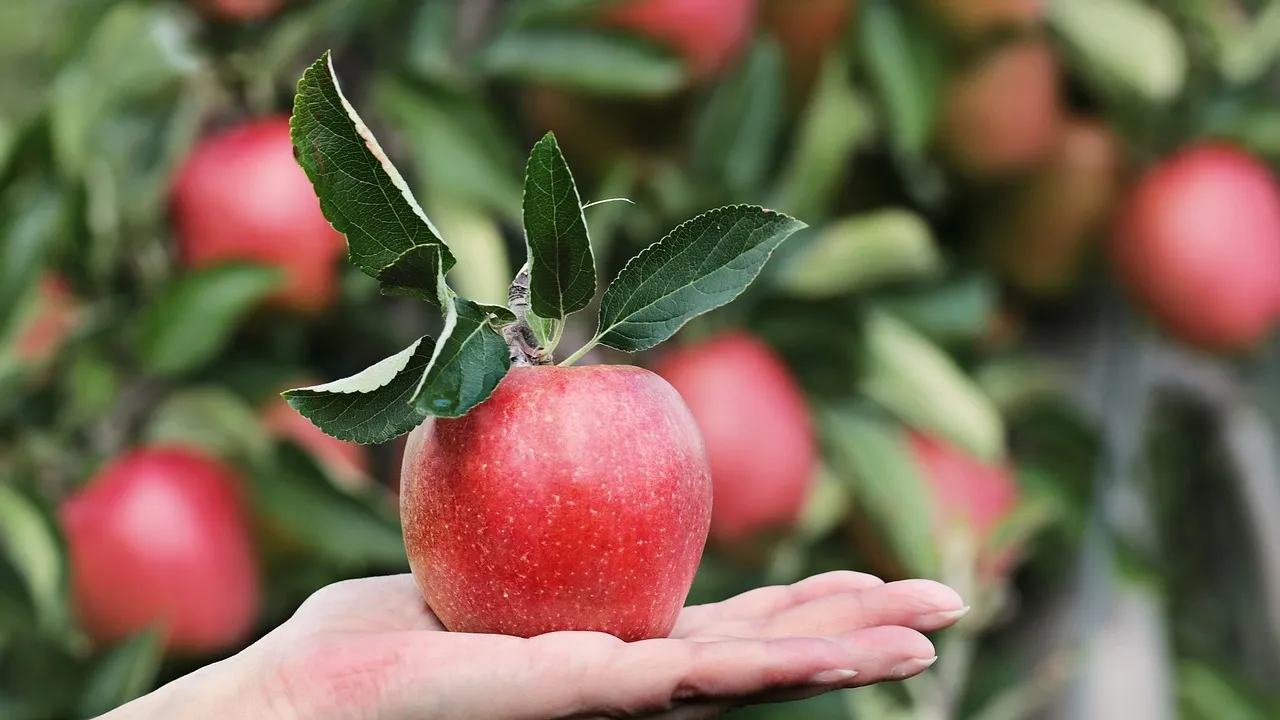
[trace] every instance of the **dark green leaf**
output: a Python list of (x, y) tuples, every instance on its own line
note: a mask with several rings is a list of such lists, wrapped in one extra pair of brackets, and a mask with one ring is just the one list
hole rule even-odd
[(270, 440), (264, 432), (255, 409), (237, 396), (220, 386), (187, 388), (170, 396), (152, 412), (142, 435), (147, 442), (158, 444), (174, 443), (195, 445), (204, 448), (221, 457), (246, 459), (264, 456), (270, 449)]
[(15, 184), (9, 188), (3, 199), (0, 226), (0, 338), (4, 338), (12, 330), (23, 298), (28, 294), (60, 236), (65, 220), (64, 196), (52, 183), (43, 179), (28, 179)]
[(381, 498), (353, 494), (336, 486), (317, 463), (302, 448), (287, 442), (280, 445), (278, 462), (266, 464), (256, 475), (253, 487), (258, 514), (263, 520), (334, 562), (350, 565), (408, 569), (403, 540), (397, 521), (387, 510)]
[(459, 417), (490, 396), (510, 367), (510, 350), (502, 336), (493, 328), (490, 315), (482, 307), (463, 298), (454, 298), (447, 308), (444, 328), (438, 341), (428, 369), (414, 391), (411, 403), (421, 414), (442, 417)]
[(141, 696), (151, 689), (159, 670), (164, 651), (163, 635), (157, 628), (137, 634), (111, 649), (97, 664), (80, 699), (79, 712), (82, 717), (95, 717)]
[(936, 342), (959, 342), (972, 341), (989, 328), (999, 299), (998, 290), (989, 277), (983, 274), (973, 273), (922, 289), (913, 288), (883, 299), (881, 304)]
[(342, 440), (367, 444), (384, 443), (407, 432), (421, 423), (425, 416), (412, 407), (410, 400), (431, 360), (436, 344), (431, 338), (424, 336), (400, 352), (375, 364), (355, 375), (325, 384), (286, 391), (284, 395), (290, 405), (328, 434)]
[[(414, 295), (435, 303), (436, 275), (448, 272), (455, 260), (438, 233), (412, 195), (410, 189), (339, 88), (328, 52), (306, 70), (298, 86), (291, 123), (295, 155), (313, 184), (326, 218), (346, 236), (351, 263), (367, 274), (380, 280), (386, 292)], [(427, 266), (439, 264), (439, 271)]]
[(783, 120), (785, 78), (782, 54), (775, 42), (767, 39), (757, 42), (745, 59), (724, 82), (717, 85), (699, 118), (694, 133), (691, 161), (696, 172), (725, 186), (731, 193), (756, 195), (768, 172)]
[(228, 263), (209, 267), (184, 275), (152, 300), (139, 319), (137, 351), (146, 368), (153, 373), (171, 375), (191, 371), (211, 360), (221, 351), (244, 317), (274, 290), (282, 279), (282, 274), (275, 268), (239, 263)]
[(523, 218), (529, 253), (530, 303), (534, 312), (544, 318), (558, 320), (587, 306), (594, 297), (596, 289), (596, 271), (581, 201), (571, 172), (552, 133), (548, 133), (532, 149), (527, 166), (524, 188)]
[(515, 313), (505, 306), (478, 302), (474, 304), (483, 312), (491, 315), (490, 324), (496, 329), (514, 323), (517, 319)]
[(0, 483), (0, 550), (6, 553), (13, 566), (21, 575), (36, 611), (38, 624), (42, 629), (61, 635), (68, 628), (69, 616), (67, 605), (68, 573), (65, 545), (50, 511), (11, 485)]
[(643, 96), (665, 95), (679, 89), (687, 78), (682, 62), (665, 49), (633, 38), (595, 32), (532, 29), (509, 32), (497, 38), (483, 53), (480, 64), (487, 73), (497, 77), (546, 84), (604, 95)]
[(940, 272), (943, 262), (929, 227), (916, 213), (898, 209), (886, 209), (871, 213), (838, 220), (809, 235), (806, 242), (790, 254), (777, 277), (781, 289), (795, 296), (816, 299), (863, 291), (883, 283), (924, 278)]
[(514, 26), (546, 22), (553, 23), (586, 18), (601, 8), (610, 4), (616, 4), (627, 0), (539, 0), (535, 2), (512, 3), (508, 8), (509, 23)]
[(732, 301), (755, 279), (776, 247), (806, 224), (788, 216), (756, 206), (738, 205), (715, 209), (691, 219), (629, 261), (603, 295), (596, 338), (601, 344), (627, 352), (637, 352), (652, 347), (669, 338), (692, 318)]
[(865, 63), (885, 107), (895, 149), (904, 156), (918, 156), (924, 152), (932, 134), (936, 119), (943, 62), (940, 52), (941, 43), (930, 35), (925, 24), (911, 14), (909, 9), (894, 0), (870, 0), (862, 10), (860, 24), (860, 43)]

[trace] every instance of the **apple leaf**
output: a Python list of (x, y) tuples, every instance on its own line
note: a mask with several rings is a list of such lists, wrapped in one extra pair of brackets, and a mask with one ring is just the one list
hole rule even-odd
[(587, 306), (596, 292), (596, 271), (581, 201), (572, 174), (553, 133), (548, 132), (533, 148), (528, 159), (524, 188), (523, 216), (529, 255), (529, 291), (532, 310), (542, 318), (558, 320)]
[(364, 273), (379, 280), (384, 293), (415, 296), (437, 305), (436, 276), (447, 272), (456, 261), (401, 176), (340, 90), (328, 51), (306, 70), (298, 85), (291, 122), (295, 156), (313, 184), (324, 215), (337, 230), (346, 236), (350, 260)]
[(133, 636), (112, 648), (96, 665), (79, 700), (79, 717), (97, 717), (144, 694), (152, 687), (160, 668), (164, 653), (164, 637), (158, 627), (152, 627)]
[(510, 31), (502, 35), (486, 48), (480, 59), (483, 70), (493, 77), (545, 84), (602, 95), (625, 96), (661, 96), (676, 91), (685, 84), (686, 74), (681, 60), (662, 47), (631, 37), (612, 33), (554, 30), (530, 29)]
[(67, 550), (50, 509), (40, 504), (14, 486), (0, 482), (0, 551), (5, 553), (24, 582), (29, 596), (36, 611), (37, 622), (41, 628), (58, 634), (67, 626), (69, 615), (67, 604), (69, 576), (66, 558)]
[(286, 391), (283, 395), (292, 407), (326, 433), (341, 440), (366, 444), (377, 444), (389, 441), (411, 430), (426, 417), (410, 404), (410, 400), (432, 358), (436, 344), (430, 337), (424, 336), (400, 352), (377, 363), (356, 374), (330, 383)]
[(757, 194), (767, 175), (777, 139), (783, 127), (785, 78), (782, 53), (776, 42), (766, 39), (757, 42), (732, 74), (713, 90), (694, 128), (691, 163), (701, 178), (716, 179), (732, 192)]
[(282, 275), (278, 269), (237, 262), (220, 264), (187, 274), (168, 287), (145, 308), (139, 321), (137, 352), (147, 369), (156, 374), (173, 375), (194, 370), (213, 359), (227, 343), (243, 318), (281, 283)]
[(930, 35), (927, 24), (913, 17), (910, 10), (891, 0), (874, 0), (866, 5), (861, 14), (859, 43), (867, 71), (881, 97), (895, 151), (906, 156), (917, 156), (924, 152), (933, 132), (938, 110), (939, 86), (945, 64), (941, 51), (942, 43)]
[(427, 369), (413, 393), (410, 403), (422, 415), (453, 418), (461, 416), (490, 396), (510, 367), (510, 349), (502, 336), (493, 326), (494, 315), (482, 306), (460, 297), (450, 297), (446, 305), (445, 325)]
[(638, 352), (662, 343), (691, 319), (734, 300), (755, 279), (776, 247), (806, 224), (783, 214), (757, 206), (737, 205), (713, 209), (686, 222), (630, 260), (602, 296), (597, 334), (593, 342), (626, 352)]

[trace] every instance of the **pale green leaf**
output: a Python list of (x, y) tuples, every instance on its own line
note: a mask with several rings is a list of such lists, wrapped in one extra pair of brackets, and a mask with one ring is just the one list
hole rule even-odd
[(1188, 68), (1187, 52), (1177, 29), (1165, 14), (1150, 5), (1132, 0), (1056, 0), (1049, 5), (1048, 16), (1052, 25), (1077, 51), (1087, 67), (1103, 82), (1117, 84), (1151, 102), (1165, 103), (1179, 96), (1185, 82)]
[(685, 83), (686, 74), (681, 60), (662, 48), (633, 38), (598, 32), (529, 29), (509, 32), (499, 37), (485, 49), (480, 59), (482, 68), (492, 76), (608, 95), (639, 96), (665, 95), (675, 91)]
[(96, 717), (145, 694), (151, 689), (157, 677), (164, 654), (164, 636), (157, 627), (137, 634), (112, 648), (96, 664), (79, 701), (79, 712), (81, 717)]
[(816, 299), (863, 291), (887, 283), (928, 278), (943, 270), (943, 261), (928, 225), (917, 214), (901, 209), (885, 209), (836, 221), (809, 235), (805, 243), (791, 253), (776, 279), (781, 290), (795, 296)]
[(22, 577), (37, 614), (37, 621), (43, 629), (60, 633), (68, 621), (68, 570), (65, 545), (50, 512), (13, 486), (0, 483), (0, 550), (6, 553), (10, 562)]

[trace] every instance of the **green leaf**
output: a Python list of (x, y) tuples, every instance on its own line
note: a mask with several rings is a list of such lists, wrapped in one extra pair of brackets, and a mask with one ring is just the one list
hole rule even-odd
[(280, 443), (277, 462), (265, 464), (255, 475), (253, 486), (257, 515), (271, 526), (278, 528), (324, 557), (344, 565), (407, 568), (403, 539), (396, 517), (387, 512), (383, 497), (368, 497), (343, 490), (333, 483), (319, 465), (302, 449), (291, 442)]
[(65, 198), (50, 178), (27, 178), (17, 182), (8, 188), (0, 206), (0, 338), (6, 338), (14, 329), (20, 308), (59, 240), (66, 218)]
[(989, 276), (979, 273), (971, 273), (923, 288), (912, 288), (881, 299), (881, 305), (937, 342), (943, 343), (972, 341), (989, 328), (999, 300), (999, 290)]
[(325, 217), (347, 238), (349, 258), (361, 271), (379, 280), (384, 293), (410, 295), (437, 304), (436, 275), (446, 273), (456, 262), (440, 235), (415, 200), (410, 189), (339, 88), (328, 51), (306, 70), (298, 85), (291, 122), (295, 156), (313, 184)]
[(69, 614), (67, 605), (68, 589), (68, 572), (65, 544), (50, 511), (11, 485), (0, 483), (0, 551), (5, 552), (13, 566), (21, 575), (35, 607), (40, 628), (61, 635), (69, 625)]
[(205, 448), (217, 456), (232, 459), (248, 459), (264, 457), (270, 450), (271, 444), (268, 435), (264, 432), (257, 412), (241, 398), (221, 387), (208, 386), (184, 389), (170, 396), (152, 412), (143, 433), (145, 441), (152, 444), (189, 444)]
[(218, 355), (244, 318), (279, 285), (283, 275), (278, 269), (236, 262), (208, 267), (182, 276), (151, 301), (141, 314), (136, 348), (141, 361), (151, 373), (174, 375), (197, 369)]
[(756, 206), (738, 205), (713, 209), (684, 223), (629, 261), (602, 296), (596, 342), (628, 353), (648, 349), (669, 338), (689, 320), (734, 300), (757, 276), (774, 250), (787, 238), (807, 225), (786, 215)]
[(529, 256), (530, 304), (533, 311), (543, 318), (559, 320), (587, 306), (594, 297), (596, 289), (596, 270), (581, 201), (571, 172), (552, 133), (547, 133), (532, 149), (528, 161), (524, 186), (523, 218)]
[(414, 390), (410, 402), (419, 413), (440, 417), (460, 417), (490, 396), (510, 367), (510, 350), (504, 339), (491, 325), (491, 315), (481, 307), (463, 298), (455, 298), (448, 304), (444, 327), (427, 370)]
[(865, 412), (854, 409), (822, 409), (819, 413), (819, 428), (837, 474), (851, 484), (853, 506), (883, 534), (893, 553), (915, 575), (934, 578), (939, 570), (939, 560), (933, 534), (933, 504), (925, 481), (916, 465), (901, 429)]
[(500, 36), (486, 48), (480, 58), (482, 70), (493, 77), (545, 84), (602, 95), (627, 96), (658, 96), (672, 93), (685, 85), (686, 75), (682, 61), (663, 48), (631, 37), (607, 33), (564, 30), (530, 30), (511, 31)]
[(1151, 102), (1165, 103), (1177, 97), (1183, 88), (1187, 73), (1187, 53), (1176, 28), (1166, 15), (1154, 7), (1130, 0), (1072, 0), (1049, 3), (1048, 17), (1052, 25), (1075, 48), (1087, 67), (1101, 82), (1117, 84)]
[(944, 60), (941, 54), (942, 43), (930, 34), (927, 26), (895, 0), (870, 0), (862, 10), (859, 26), (863, 59), (884, 105), (889, 121), (894, 148), (900, 154), (913, 157), (923, 154), (932, 136), (938, 112), (939, 89)]
[(1280, 42), (1275, 41), (1280, 35), (1280, 3), (1272, 1), (1250, 22), (1221, 47), (1220, 65), (1223, 76), (1231, 83), (1241, 85), (1255, 82), (1273, 65), (1280, 52)]
[(547, 347), (549, 344), (555, 332), (556, 321), (549, 320), (541, 317), (532, 312), (526, 312), (525, 318), (526, 322), (533, 331), (538, 341), (540, 347)]
[(282, 394), (290, 405), (324, 432), (338, 439), (365, 444), (380, 444), (408, 432), (421, 423), (425, 415), (415, 410), (410, 401), (417, 386), (430, 363), (437, 343), (425, 335), (400, 352), (379, 362), (352, 376), (321, 385), (290, 390)]
[(869, 312), (864, 330), (866, 365), (860, 386), (866, 395), (910, 425), (933, 433), (968, 451), (975, 457), (992, 463), (1003, 459), (1005, 425), (994, 406), (973, 381), (940, 349), (905, 323), (883, 310)]
[(756, 195), (769, 170), (783, 121), (785, 78), (782, 54), (775, 41), (765, 39), (758, 42), (727, 79), (716, 86), (694, 129), (691, 164), (701, 176), (722, 183), (731, 193)]
[(96, 717), (141, 696), (151, 689), (157, 677), (163, 657), (163, 635), (158, 629), (154, 628), (135, 635), (112, 648), (97, 664), (80, 699), (79, 712), (80, 717)]
[(863, 291), (887, 283), (928, 278), (943, 270), (943, 261), (929, 227), (916, 213), (899, 209), (886, 209), (834, 222), (809, 235), (806, 242), (791, 253), (776, 279), (780, 289), (794, 296), (812, 299), (820, 299)]

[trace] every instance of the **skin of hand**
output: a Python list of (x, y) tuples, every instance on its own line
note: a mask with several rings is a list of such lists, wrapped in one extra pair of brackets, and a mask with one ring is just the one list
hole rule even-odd
[(558, 632), (530, 638), (447, 632), (425, 604), (411, 576), (401, 575), (342, 581), (317, 591), (289, 620), (239, 654), (207, 666), (111, 712), (99, 720), (149, 720), (153, 718), (289, 720), (533, 720), (619, 718), (694, 720), (716, 717), (741, 705), (802, 699), (834, 690), (915, 676), (937, 660), (932, 642), (922, 633), (949, 628), (969, 610), (951, 588), (925, 579), (885, 583), (871, 575), (837, 570), (789, 585), (760, 588), (719, 603), (685, 608), (670, 638), (625, 643), (600, 632)]

